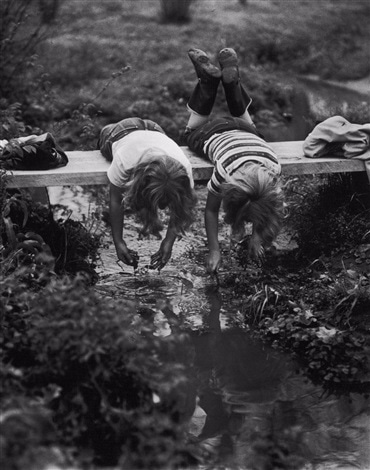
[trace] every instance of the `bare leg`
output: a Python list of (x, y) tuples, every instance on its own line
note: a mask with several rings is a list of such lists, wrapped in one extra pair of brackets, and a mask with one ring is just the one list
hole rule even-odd
[(246, 109), (244, 113), (238, 118), (242, 119), (254, 127), (255, 127), (255, 124), (254, 124), (252, 119), (249, 113), (248, 109)]
[(208, 119), (209, 118), (208, 114), (207, 116), (201, 115), (196, 112), (189, 107), (188, 107), (190, 114), (187, 125), (186, 126), (186, 131), (188, 131), (196, 129), (203, 125)]

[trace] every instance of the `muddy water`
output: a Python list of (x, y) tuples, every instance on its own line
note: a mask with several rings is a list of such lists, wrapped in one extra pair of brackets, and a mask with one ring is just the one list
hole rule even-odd
[[(223, 282), (226, 273), (240, 269), (228, 254), (229, 232), (225, 226), (221, 226), (221, 239), (225, 253), (219, 277), (220, 285), (204, 271), (205, 239), (202, 217), (206, 191), (199, 187), (199, 216), (191, 233), (175, 244), (171, 261), (160, 273), (147, 270), (150, 257), (159, 247), (160, 240), (137, 240), (137, 224), (130, 217), (126, 221), (125, 237), (129, 247), (138, 251), (141, 256), (137, 272), (130, 267), (117, 264), (109, 228), (105, 228), (105, 247), (102, 251), (99, 269), (100, 279), (95, 289), (103, 296), (128, 298), (135, 301), (139, 311), (150, 312), (158, 336), (172, 335), (171, 317), (175, 316), (192, 339), (195, 355), (194, 382), (188, 393), (192, 396), (190, 410), (186, 410), (189, 433), (207, 462), (212, 462), (220, 468), (252, 469), (268, 452), (268, 443), (283, 453), (287, 450), (291, 459), (297, 459), (290, 468), (302, 469), (298, 458), (303, 457), (311, 463), (304, 470), (329, 470), (370, 469), (370, 402), (360, 395), (353, 394), (350, 398), (326, 397), (320, 387), (314, 386), (296, 371), (296, 365), (288, 356), (270, 349), (252, 338), (243, 322), (242, 299), (233, 298)], [(78, 218), (87, 209), (94, 210), (89, 197), (82, 194), (79, 198), (73, 197), (75, 207), (73, 217)], [(52, 201), (68, 204), (71, 195), (67, 189), (54, 189), (51, 195)], [(277, 247), (286, 249), (287, 239), (281, 236)], [(254, 450), (260, 447), (259, 458)]]

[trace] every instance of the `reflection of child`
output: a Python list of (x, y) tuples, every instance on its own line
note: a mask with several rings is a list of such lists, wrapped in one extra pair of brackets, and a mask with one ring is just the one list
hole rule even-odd
[[(251, 100), (240, 82), (237, 55), (233, 49), (227, 48), (220, 51), (218, 57), (221, 69), (212, 64), (207, 54), (198, 49), (191, 49), (188, 53), (198, 77), (198, 82), (188, 102), (190, 116), (184, 136), (189, 147), (199, 154), (207, 157), (214, 165), (214, 172), (208, 184), (208, 196), (206, 206), (205, 219), (209, 250), (207, 269), (212, 273), (218, 270), (221, 259), (220, 249), (218, 241), (218, 216), (222, 199), (226, 223), (230, 224), (235, 233), (243, 232), (245, 223), (250, 222), (254, 225), (249, 248), (250, 256), (255, 259), (263, 259), (264, 247), (272, 242), (279, 231), (282, 213), (282, 201), (278, 180), (281, 169), (274, 152), (260, 136), (253, 123), (248, 111)], [(231, 116), (209, 119), (221, 79)]]
[(286, 366), (286, 358), (267, 347), (253, 338), (244, 330), (237, 327), (229, 327), (222, 330), (220, 318), (222, 307), (222, 294), (216, 286), (208, 286), (205, 291), (210, 308), (209, 313), (204, 319), (204, 333), (192, 337), (195, 350), (195, 375), (198, 380), (197, 393), (199, 397), (198, 405), (206, 414), (203, 427), (197, 435), (200, 442), (216, 437), (220, 438), (217, 444), (213, 441), (214, 450), (218, 450), (218, 457), (222, 462), (235, 452), (237, 444), (243, 441), (237, 437), (243, 432), (243, 439), (248, 436), (248, 432), (259, 430), (268, 425), (268, 421), (273, 403), (277, 400), (281, 384), (286, 383), (286, 378), (289, 371)]
[(123, 198), (137, 215), (143, 226), (141, 235), (153, 234), (159, 236), (159, 231), (163, 228), (159, 218), (158, 210), (169, 208), (170, 218), (165, 238), (161, 243), (159, 250), (151, 257), (151, 268), (160, 269), (169, 261), (175, 239), (189, 227), (193, 219), (193, 211), (196, 201), (191, 165), (188, 159), (179, 146), (163, 132), (160, 126), (151, 121), (138, 118), (128, 118), (117, 123), (105, 126), (101, 131), (98, 145), (105, 158), (112, 162), (108, 172), (108, 176), (110, 183), (110, 215), (113, 238), (118, 258), (125, 263), (136, 267), (138, 262), (138, 254), (128, 248), (122, 236), (124, 207)]

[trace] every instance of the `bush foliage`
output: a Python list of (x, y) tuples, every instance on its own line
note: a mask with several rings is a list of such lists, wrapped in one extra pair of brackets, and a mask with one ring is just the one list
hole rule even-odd
[(312, 260), (322, 255), (329, 255), (333, 253), (343, 252), (364, 243), (368, 242), (369, 238), (370, 223), (368, 199), (368, 191), (365, 184), (362, 190), (356, 182), (356, 177), (350, 174), (334, 174), (320, 178), (313, 178), (305, 182), (302, 178), (294, 178), (287, 181), (285, 189), (288, 201), (288, 212), (287, 223), (293, 232), (293, 236), (297, 242), (299, 255), (307, 259)]
[[(134, 305), (124, 300), (119, 301), (102, 298), (86, 286), (83, 277), (52, 279), (41, 289), (29, 289), (27, 268), (20, 268), (1, 281), (2, 335), (1, 341), (2, 409), (14, 410), (15, 398), (20, 397), (39, 404), (49, 413), (56, 428), (53, 444), (80, 452), (84, 449), (92, 452), (91, 460), (106, 465), (116, 464), (121, 458), (129, 459), (133, 468), (147, 468), (149, 461), (156, 468), (162, 468), (163, 458), (184, 463), (191, 455), (185, 451), (181, 416), (186, 412), (176, 397), (186, 392), (187, 375), (185, 365), (189, 359), (178, 354), (187, 339), (183, 334), (170, 336), (166, 342), (153, 335), (149, 327), (143, 328), (135, 314)], [(5, 437), (4, 452), (9, 459), (14, 458), (14, 442)], [(164, 453), (155, 454), (155, 448), (163, 449)], [(140, 452), (145, 444), (146, 453)]]
[(0, 254), (0, 272), (6, 275), (18, 267), (26, 265), (33, 268), (37, 272), (37, 266), (48, 266), (50, 270), (59, 275), (64, 274), (74, 275), (83, 272), (88, 282), (95, 283), (98, 279), (95, 269), (98, 258), (101, 237), (98, 233), (90, 231), (80, 222), (68, 218), (55, 220), (53, 209), (33, 200), (30, 194), (25, 191), (11, 190), (6, 189), (6, 176), (3, 172), (0, 176), (0, 206), (2, 210), (2, 215), (0, 219), (0, 235), (2, 250)]

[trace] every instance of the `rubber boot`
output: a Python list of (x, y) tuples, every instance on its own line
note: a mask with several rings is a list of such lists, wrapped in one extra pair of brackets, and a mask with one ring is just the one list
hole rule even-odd
[(193, 91), (191, 96), (188, 102), (188, 106), (190, 109), (203, 116), (207, 116), (211, 113), (217, 94), (218, 86), (221, 78), (216, 78), (208, 79), (206, 82), (204, 78), (199, 78), (196, 86)]
[(222, 72), (222, 81), (226, 99), (230, 113), (233, 117), (239, 117), (243, 115), (248, 108), (252, 100), (241, 84), (238, 63), (238, 58), (234, 49), (230, 48), (224, 48), (219, 52), (218, 57)]
[(208, 116), (211, 112), (216, 98), (218, 86), (221, 78), (221, 72), (219, 68), (212, 64), (207, 54), (199, 49), (189, 49), (188, 55), (193, 64), (196, 73), (198, 78), (198, 82), (188, 102), (188, 107), (193, 111), (203, 116)]
[(237, 117), (241, 117), (249, 106), (252, 100), (242, 85), (239, 78), (238, 82), (225, 83), (223, 80), (223, 86), (228, 107), (231, 115)]

